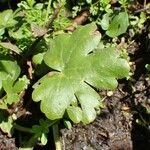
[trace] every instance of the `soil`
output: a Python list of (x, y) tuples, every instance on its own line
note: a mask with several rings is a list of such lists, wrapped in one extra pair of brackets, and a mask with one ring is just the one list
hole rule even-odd
[(16, 148), (15, 139), (14, 138), (10, 138), (6, 136), (8, 135), (4, 135), (0, 130), (0, 150), (18, 150), (17, 146)]
[[(63, 147), (64, 150), (71, 150), (69, 149), (78, 150), (111, 150), (126, 150), (124, 149), (132, 150), (131, 130), (133, 117), (131, 114), (126, 111), (122, 111), (123, 107), (120, 98), (122, 99), (124, 94), (122, 95), (118, 89), (116, 92), (114, 92), (113, 96), (109, 98), (106, 98), (105, 102), (107, 103), (107, 108), (102, 111), (101, 115), (97, 117), (97, 118), (92, 124), (85, 126), (80, 124), (78, 125), (74, 125), (72, 129), (70, 130), (64, 129), (61, 131), (62, 135)], [(127, 108), (125, 105), (124, 108), (126, 107)]]

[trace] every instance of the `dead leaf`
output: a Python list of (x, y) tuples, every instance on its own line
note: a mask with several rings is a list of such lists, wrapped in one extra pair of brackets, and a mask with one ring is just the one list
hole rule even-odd
[(0, 42), (0, 45), (5, 48), (10, 50), (18, 54), (22, 53), (21, 52), (21, 50), (15, 45), (9, 42)]

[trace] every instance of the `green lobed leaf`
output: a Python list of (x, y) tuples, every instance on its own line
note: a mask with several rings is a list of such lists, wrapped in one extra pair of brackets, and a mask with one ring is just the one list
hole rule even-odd
[(107, 35), (111, 37), (115, 37), (120, 35), (126, 32), (129, 24), (129, 21), (127, 12), (122, 12), (120, 13), (113, 18), (106, 33)]
[[(117, 85), (117, 80), (115, 79), (122, 78), (128, 76), (129, 70), (129, 66), (126, 60), (119, 57), (119, 55), (114, 48), (109, 48), (101, 50), (94, 51), (99, 43), (101, 37), (99, 33), (95, 31), (97, 26), (93, 23), (83, 27), (79, 27), (75, 32), (70, 35), (66, 34), (57, 36), (51, 43), (51, 49), (47, 51), (44, 56), (44, 60), (47, 65), (57, 71), (54, 71), (49, 73), (43, 77), (33, 86), (34, 90), (32, 94), (33, 100), (37, 102), (41, 100), (41, 110), (49, 119), (53, 120), (62, 118), (67, 109), (68, 116), (75, 122), (79, 122), (81, 121), (86, 124), (94, 120), (96, 116), (96, 108), (99, 108), (100, 104), (100, 96), (92, 87), (99, 89), (114, 89)], [(80, 107), (81, 112), (79, 110)], [(82, 117), (81, 115), (82, 111)]]

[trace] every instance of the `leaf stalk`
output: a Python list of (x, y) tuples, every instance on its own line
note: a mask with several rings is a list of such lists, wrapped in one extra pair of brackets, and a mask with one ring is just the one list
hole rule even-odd
[(62, 144), (61, 144), (59, 132), (58, 123), (54, 124), (52, 127), (53, 131), (53, 135), (55, 144), (55, 149), (58, 150), (62, 150)]

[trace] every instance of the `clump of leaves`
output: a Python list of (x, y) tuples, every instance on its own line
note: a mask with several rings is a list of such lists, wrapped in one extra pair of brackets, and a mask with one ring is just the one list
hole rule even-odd
[[(85, 9), (89, 8), (89, 11), (91, 16), (89, 16), (89, 20), (92, 22), (95, 21), (102, 29), (106, 31), (106, 34), (110, 37), (116, 37), (126, 32), (129, 25), (129, 17), (126, 8), (129, 3), (127, 0), (121, 0), (113, 2), (110, 0), (103, 0), (99, 1), (99, 0), (94, 1), (88, 0), (83, 0), (85, 1), (80, 2), (82, 1), (77, 2), (77, 6), (72, 7), (74, 16), (76, 16), (78, 12), (79, 12)], [(117, 9), (115, 11), (111, 4), (115, 4), (119, 5)]]
[(2, 21), (0, 23), (0, 39), (2, 39), (2, 35), (5, 33), (5, 29), (8, 29), (14, 26), (17, 22), (18, 21), (14, 20), (13, 15), (14, 17), (13, 12), (11, 9), (7, 9), (9, 10), (6, 10), (0, 13), (0, 18)]
[(41, 110), (49, 119), (53, 120), (62, 118), (65, 112), (67, 113), (69, 117), (73, 122), (77, 123), (81, 121), (86, 124), (92, 122), (96, 116), (96, 111), (100, 108), (101, 100), (99, 95), (94, 88), (99, 89), (112, 89), (116, 88), (117, 84), (117, 79), (127, 77), (129, 73), (129, 66), (127, 61), (121, 58), (115, 48), (100, 49), (96, 49), (99, 43), (101, 37), (100, 33), (96, 29), (96, 25), (93, 23), (83, 27), (79, 27), (75, 32), (69, 35), (67, 34), (63, 34), (58, 36), (51, 41), (51, 47), (44, 56), (44, 62), (51, 68), (55, 71), (50, 72), (44, 76), (33, 86), (34, 90), (32, 94), (33, 100), (37, 102), (41, 100)]
[(19, 101), (20, 100), (20, 96), (19, 94), (26, 89), (28, 84), (29, 84), (29, 81), (25, 75), (21, 78), (18, 79), (18, 78), (20, 74), (21, 70), (17, 63), (13, 58), (6, 56), (0, 56), (0, 91), (2, 94), (4, 90), (6, 93), (6, 95), (1, 99), (0, 106), (1, 109), (7, 109), (7, 104), (12, 105), (10, 104), (15, 103)]
[(39, 125), (33, 125), (31, 131), (33, 132), (34, 136), (34, 138), (38, 138), (42, 145), (45, 145), (47, 143), (48, 139), (47, 140), (47, 135), (49, 131), (49, 127), (53, 125), (55, 122), (49, 121), (51, 120), (46, 120), (40, 119), (39, 121)]

